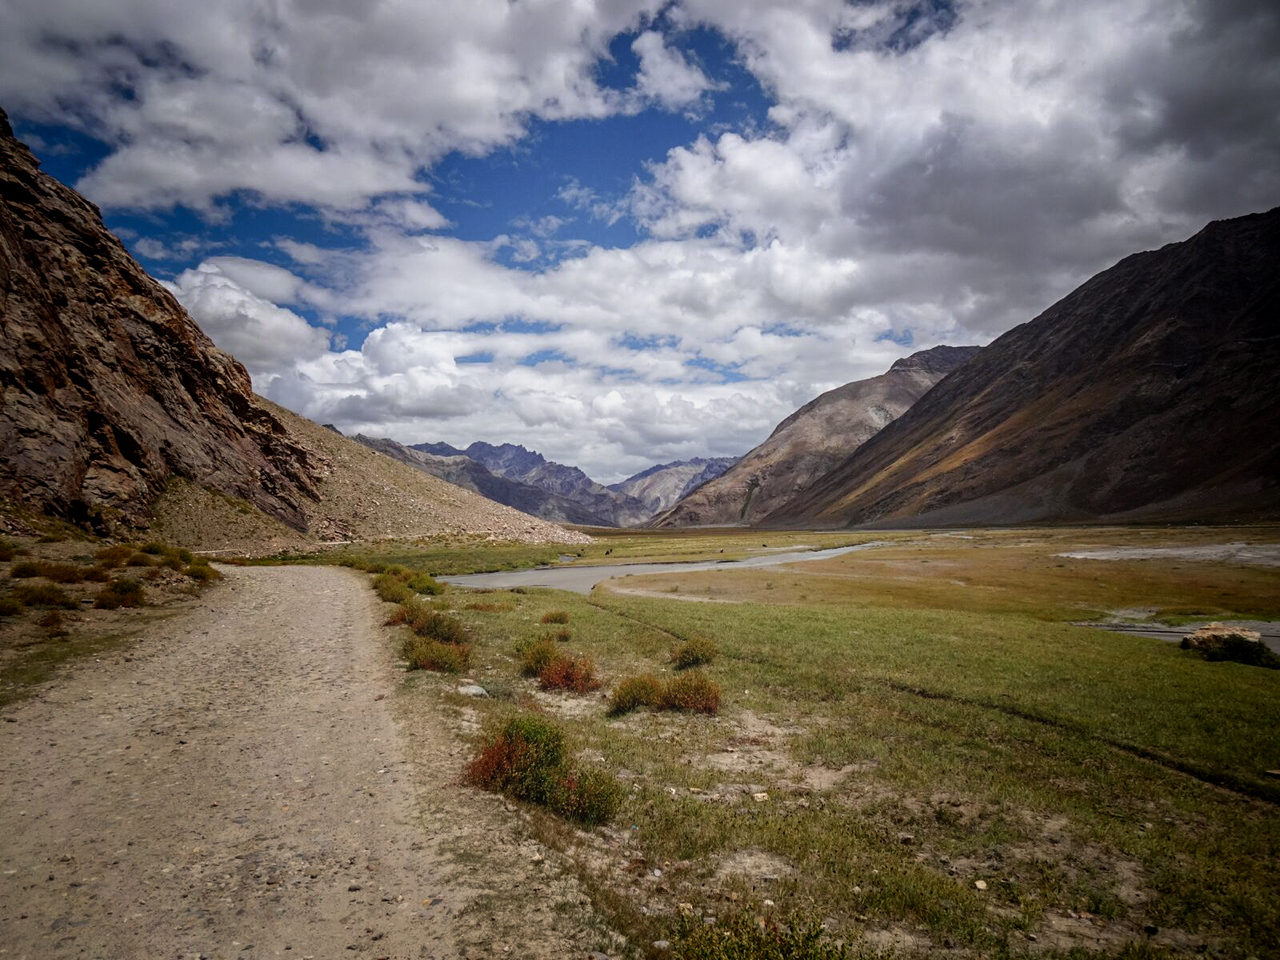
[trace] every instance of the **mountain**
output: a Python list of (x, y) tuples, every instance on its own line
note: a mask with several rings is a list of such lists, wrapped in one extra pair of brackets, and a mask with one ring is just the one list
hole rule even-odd
[(578, 522), (607, 526), (632, 526), (647, 520), (652, 513), (639, 500), (614, 491), (592, 480), (581, 469), (546, 460), (541, 454), (510, 443), (495, 445), (477, 441), (462, 450), (440, 443), (411, 444), (410, 449), (442, 456), (464, 455), (479, 463), (494, 475), (536, 487), (578, 505), (591, 519)]
[(599, 519), (589, 507), (536, 486), (496, 475), (479, 462), (460, 451), (449, 453), (428, 453), (424, 449), (430, 447), (440, 450), (455, 450), (447, 444), (422, 444), (410, 447), (386, 438), (371, 438), (356, 434), (353, 439), (367, 447), (431, 475), (495, 501), (549, 521), (587, 525), (599, 525)]
[(844, 385), (816, 397), (778, 424), (769, 438), (738, 461), (733, 467), (684, 498), (675, 507), (652, 522), (651, 526), (721, 526), (755, 522), (781, 507), (904, 412), (940, 380), (979, 352), (980, 348), (940, 346), (897, 360), (886, 374)]
[(570, 542), (581, 538), (385, 459), (254, 395), (245, 368), (215, 347), (168, 292), (144, 272), (106, 228), (96, 207), (42, 171), (0, 111), (0, 414), (0, 498), (8, 507), (62, 518), (102, 534), (148, 526), (190, 546), (259, 541), (300, 546), (318, 539), (449, 534)]
[(719, 476), (737, 462), (738, 458), (728, 457), (724, 458), (700, 458), (655, 465), (620, 482), (608, 485), (608, 489), (640, 500), (652, 516), (665, 511), (692, 491)]
[(1280, 514), (1280, 392), (1274, 388), (1280, 361), (1280, 213), (1280, 209), (1211, 224), (1187, 241), (1128, 257), (1094, 277), (1033, 320), (1004, 334), (798, 497), (763, 519), (770, 525), (996, 524), (1033, 522), (1218, 521), (1276, 519)]

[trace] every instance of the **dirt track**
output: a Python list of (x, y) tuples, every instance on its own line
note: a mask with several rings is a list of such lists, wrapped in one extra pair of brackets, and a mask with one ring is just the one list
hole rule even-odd
[(230, 568), (227, 582), (183, 614), (150, 627), (125, 651), (79, 664), (31, 699), (6, 709), (0, 734), (0, 957), (411, 957), (584, 955), (596, 941), (584, 898), (542, 849), (521, 838), (518, 820), (499, 800), (456, 786), (464, 751), (425, 693), (400, 690), (380, 621), (381, 608), (361, 576), (337, 568)]

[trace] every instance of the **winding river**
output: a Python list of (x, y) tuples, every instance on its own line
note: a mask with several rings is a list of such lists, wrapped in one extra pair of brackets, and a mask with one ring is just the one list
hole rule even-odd
[(514, 587), (547, 587), (587, 594), (600, 582), (618, 577), (669, 572), (676, 569), (688, 572), (733, 569), (756, 568), (833, 558), (851, 552), (883, 545), (883, 540), (849, 546), (818, 550), (799, 550), (751, 557), (739, 560), (540, 567), (536, 569), (438, 577), (441, 582), (475, 588), (506, 589)]

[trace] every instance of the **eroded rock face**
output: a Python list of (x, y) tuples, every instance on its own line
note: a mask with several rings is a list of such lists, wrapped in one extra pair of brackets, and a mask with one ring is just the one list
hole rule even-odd
[(0, 494), (26, 506), (103, 530), (117, 521), (138, 525), (170, 475), (180, 475), (211, 489), (249, 501), (297, 529), (305, 526), (301, 500), (315, 497), (315, 480), (324, 467), (291, 437), (279, 420), (255, 400), (247, 372), (236, 360), (218, 350), (167, 291), (146, 274), (105, 227), (96, 206), (41, 171), (29, 150), (14, 138), (7, 119), (0, 110), (0, 423)]
[(978, 353), (979, 347), (939, 346), (896, 361), (884, 375), (853, 382), (822, 394), (781, 422), (768, 439), (719, 476), (700, 486), (651, 524), (659, 527), (752, 524), (781, 507), (903, 413), (942, 378)]

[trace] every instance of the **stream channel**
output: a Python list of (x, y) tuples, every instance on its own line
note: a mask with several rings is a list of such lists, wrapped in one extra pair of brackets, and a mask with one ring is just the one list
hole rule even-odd
[(514, 587), (547, 587), (585, 594), (589, 594), (596, 584), (609, 579), (627, 576), (670, 572), (676, 570), (688, 572), (767, 567), (777, 565), (828, 559), (851, 552), (883, 545), (883, 540), (830, 549), (780, 552), (737, 560), (591, 565), (576, 566), (572, 565), (540, 567), (536, 569), (438, 577), (441, 582), (474, 588), (507, 589)]

